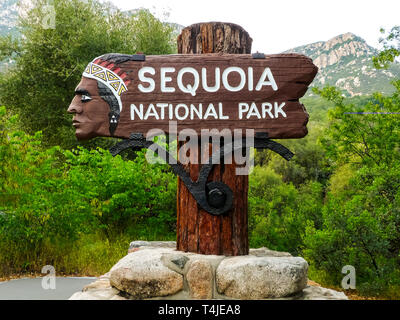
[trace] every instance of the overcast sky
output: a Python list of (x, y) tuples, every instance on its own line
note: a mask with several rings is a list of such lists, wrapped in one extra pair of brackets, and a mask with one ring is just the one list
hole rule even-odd
[[(195, 0), (111, 0), (116, 6), (124, 10), (142, 7), (147, 8), (159, 18), (165, 21), (173, 22), (186, 26), (199, 22), (213, 21), (232, 22), (240, 25), (247, 31), (253, 39), (252, 52), (258, 51), (266, 53), (277, 53), (294, 47), (319, 41), (325, 41), (341, 33), (351, 32), (365, 39), (367, 43), (375, 47), (379, 46), (378, 40), (381, 35), (379, 31), (381, 27), (388, 29), (395, 25), (400, 25), (400, 0), (313, 0)], [(165, 12), (169, 13), (169, 17), (163, 16)]]

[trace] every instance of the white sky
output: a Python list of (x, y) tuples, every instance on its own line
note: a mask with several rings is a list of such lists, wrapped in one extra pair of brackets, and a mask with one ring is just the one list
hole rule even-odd
[[(325, 41), (341, 33), (351, 32), (365, 39), (367, 43), (375, 47), (379, 47), (380, 27), (388, 29), (396, 25), (400, 25), (400, 0), (332, 0), (328, 1), (320, 0), (224, 0), (166, 0), (110, 0), (119, 8), (125, 10), (143, 7), (148, 9), (159, 18), (164, 21), (174, 22), (186, 26), (194, 23), (212, 21), (231, 22), (241, 25), (250, 35), (253, 39), (252, 52), (277, 53), (298, 46), (320, 41)], [(169, 17), (164, 16), (165, 11), (169, 13)]]

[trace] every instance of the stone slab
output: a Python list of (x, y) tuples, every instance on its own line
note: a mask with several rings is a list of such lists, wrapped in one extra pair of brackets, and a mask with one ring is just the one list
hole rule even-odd
[(218, 267), (216, 273), (216, 280), (218, 292), (232, 298), (241, 299), (253, 299), (278, 298), (288, 296), (299, 292), (305, 288), (307, 284), (307, 278), (308, 264), (302, 257), (260, 257), (248, 255), (244, 256), (233, 257), (224, 259)]

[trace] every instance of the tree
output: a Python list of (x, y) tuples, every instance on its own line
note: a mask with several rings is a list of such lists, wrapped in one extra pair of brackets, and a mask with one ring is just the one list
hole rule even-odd
[[(330, 123), (326, 134), (322, 142), (336, 170), (331, 178), (323, 211), (323, 226), (319, 229), (311, 225), (307, 227), (304, 239), (305, 247), (303, 252), (311, 266), (311, 275), (316, 280), (323, 280), (338, 285), (342, 277), (341, 270), (344, 265), (353, 265), (357, 271), (357, 289), (365, 294), (384, 294), (394, 297), (398, 297), (400, 282), (399, 268), (400, 264), (400, 79), (392, 82), (396, 91), (389, 97), (375, 92), (366, 103), (360, 104), (348, 103), (335, 87), (326, 87), (322, 90), (314, 89), (316, 93), (335, 104), (335, 108), (329, 112)], [(395, 27), (385, 41), (385, 49), (373, 61), (381, 67), (385, 67), (399, 55), (398, 46), (400, 40), (398, 27)]]
[(351, 162), (360, 165), (378, 165), (383, 164), (390, 165), (399, 160), (400, 126), (400, 119), (398, 114), (400, 111), (400, 79), (393, 82), (396, 90), (392, 96), (386, 97), (379, 93), (374, 93), (368, 103), (363, 105), (347, 104), (344, 99), (336, 88), (328, 86), (321, 90), (315, 89), (314, 91), (329, 101), (334, 102), (336, 107), (329, 112), (330, 120), (330, 125), (327, 136), (323, 141), (325, 147), (332, 158), (340, 164)]
[[(39, 130), (43, 131), (44, 143), (48, 145), (60, 145), (64, 147), (71, 147), (77, 144), (74, 135), (74, 131), (71, 125), (71, 115), (67, 114), (66, 110), (74, 94), (74, 88), (79, 82), (83, 70), (94, 57), (111, 52), (131, 54), (142, 52), (146, 54), (169, 54), (175, 51), (173, 40), (173, 28), (162, 23), (147, 11), (141, 10), (133, 14), (122, 12), (108, 4), (103, 4), (96, 0), (81, 1), (77, 0), (55, 0), (50, 8), (45, 0), (34, 0), (33, 5), (19, 20), (19, 37), (0, 38), (0, 58), (10, 57), (15, 60), (14, 66), (4, 74), (0, 74), (0, 102), (13, 112), (19, 114), (23, 128), (31, 134)], [(55, 28), (48, 28), (48, 14), (55, 14)]]
[(302, 239), (307, 225), (311, 225), (317, 228), (321, 228), (321, 213), (323, 200), (322, 193), (322, 185), (314, 181), (309, 181), (297, 188), (291, 183), (286, 183), (282, 181), (282, 177), (269, 167), (256, 166), (252, 173), (249, 186), (249, 224), (250, 242), (252, 247), (258, 247), (265, 246), (270, 249), (282, 251), (288, 251), (295, 255), (300, 254), (303, 243)]
[[(396, 58), (400, 55), (400, 26), (394, 26), (391, 30), (386, 36), (387, 37), (379, 40), (383, 44), (384, 48), (376, 57), (373, 57), (373, 63), (376, 68), (388, 68), (389, 64), (394, 62)], [(385, 35), (385, 30), (381, 28), (381, 33)]]

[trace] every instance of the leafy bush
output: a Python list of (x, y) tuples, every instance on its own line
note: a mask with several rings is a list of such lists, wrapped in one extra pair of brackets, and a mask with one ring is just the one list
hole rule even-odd
[(110, 238), (115, 234), (129, 232), (137, 234), (136, 227), (146, 225), (152, 230), (153, 234), (167, 234), (175, 230), (176, 214), (176, 178), (167, 166), (159, 164), (149, 164), (145, 158), (145, 152), (141, 152), (133, 161), (125, 161), (119, 156), (114, 157), (107, 151), (101, 149), (89, 151), (81, 147), (75, 151), (64, 151), (67, 165), (66, 169), (68, 173), (66, 180), (75, 193), (75, 197), (79, 197), (89, 203), (99, 225), (97, 227), (105, 231)]
[(338, 285), (342, 277), (341, 268), (345, 265), (353, 265), (356, 269), (358, 288), (360, 292), (370, 295), (382, 294), (391, 285), (400, 286), (399, 268), (400, 262), (400, 234), (399, 230), (400, 222), (400, 164), (392, 168), (368, 168), (368, 170), (360, 169), (350, 181), (350, 189), (345, 190), (340, 194), (331, 195), (323, 210), (323, 227), (319, 230), (312, 226), (307, 227), (304, 253), (306, 258), (311, 263), (314, 274), (319, 274), (314, 270), (324, 270), (318, 275), (327, 283)]
[(281, 143), (292, 151), (296, 155), (289, 161), (285, 160), (279, 155), (269, 150), (257, 151), (255, 155), (255, 164), (268, 166), (280, 175), (285, 183), (292, 183), (297, 187), (309, 181), (317, 181), (324, 185), (328, 179), (331, 172), (324, 148), (318, 141), (320, 136), (324, 134), (324, 127), (319, 123), (311, 123), (309, 126), (309, 133), (304, 139), (290, 140), (286, 140), (279, 142)]
[(301, 188), (297, 189), (291, 184), (284, 183), (281, 177), (268, 167), (255, 167), (250, 177), (249, 194), (249, 221), (250, 241), (251, 247), (256, 247), (265, 246), (275, 250), (288, 251), (296, 255), (300, 254), (303, 243), (302, 240), (307, 224), (311, 224), (315, 226), (319, 227), (321, 219), (322, 199), (322, 186), (317, 182), (311, 182), (304, 184)]
[(61, 149), (57, 146), (42, 151), (41, 146), (41, 133), (39, 132), (32, 136), (20, 131), (11, 130), (10, 126), (16, 121), (16, 116), (6, 119), (5, 107), (2, 107), (0, 113), (1, 124), (0, 143), (0, 160), (1, 164), (0, 175), (0, 211), (4, 212), (2, 222), (0, 226), (0, 255), (10, 257), (8, 263), (13, 262), (17, 269), (27, 267), (30, 262), (35, 260), (41, 250), (50, 242), (62, 241), (64, 244), (76, 240), (81, 232), (85, 231), (86, 221), (90, 221), (90, 207), (79, 198), (74, 197), (64, 177), (64, 172), (61, 161)]
[[(390, 97), (385, 97), (380, 94), (374, 94), (374, 100), (362, 106), (348, 105), (334, 88), (328, 87), (318, 92), (331, 101), (335, 102), (336, 108), (330, 112), (331, 123), (323, 142), (328, 154), (333, 161), (334, 167), (339, 168), (332, 176), (326, 203), (323, 209), (323, 224), (321, 229), (308, 225), (304, 239), (305, 247), (304, 253), (311, 265), (312, 274), (328, 283), (338, 285), (342, 277), (341, 268), (348, 263), (356, 268), (357, 278), (357, 288), (361, 293), (373, 295), (389, 293), (391, 288), (400, 288), (400, 129), (400, 121), (396, 113), (400, 112), (400, 83), (395, 81), (396, 92)], [(351, 114), (351, 112), (366, 112), (366, 114)]]
[(7, 272), (37, 269), (46, 264), (61, 265), (68, 255), (76, 251), (76, 244), (85, 234), (104, 235), (109, 242), (123, 234), (146, 239), (165, 238), (170, 239), (175, 227), (176, 211), (176, 179), (165, 165), (148, 165), (143, 152), (133, 161), (124, 161), (120, 156), (112, 157), (110, 153), (101, 149), (89, 151), (83, 148), (73, 151), (64, 151), (59, 147), (41, 148), (41, 132), (32, 135), (12, 129), (17, 116), (8, 117), (3, 106), (0, 110), (0, 160), (2, 164), (0, 171), (0, 257), (2, 272)]

